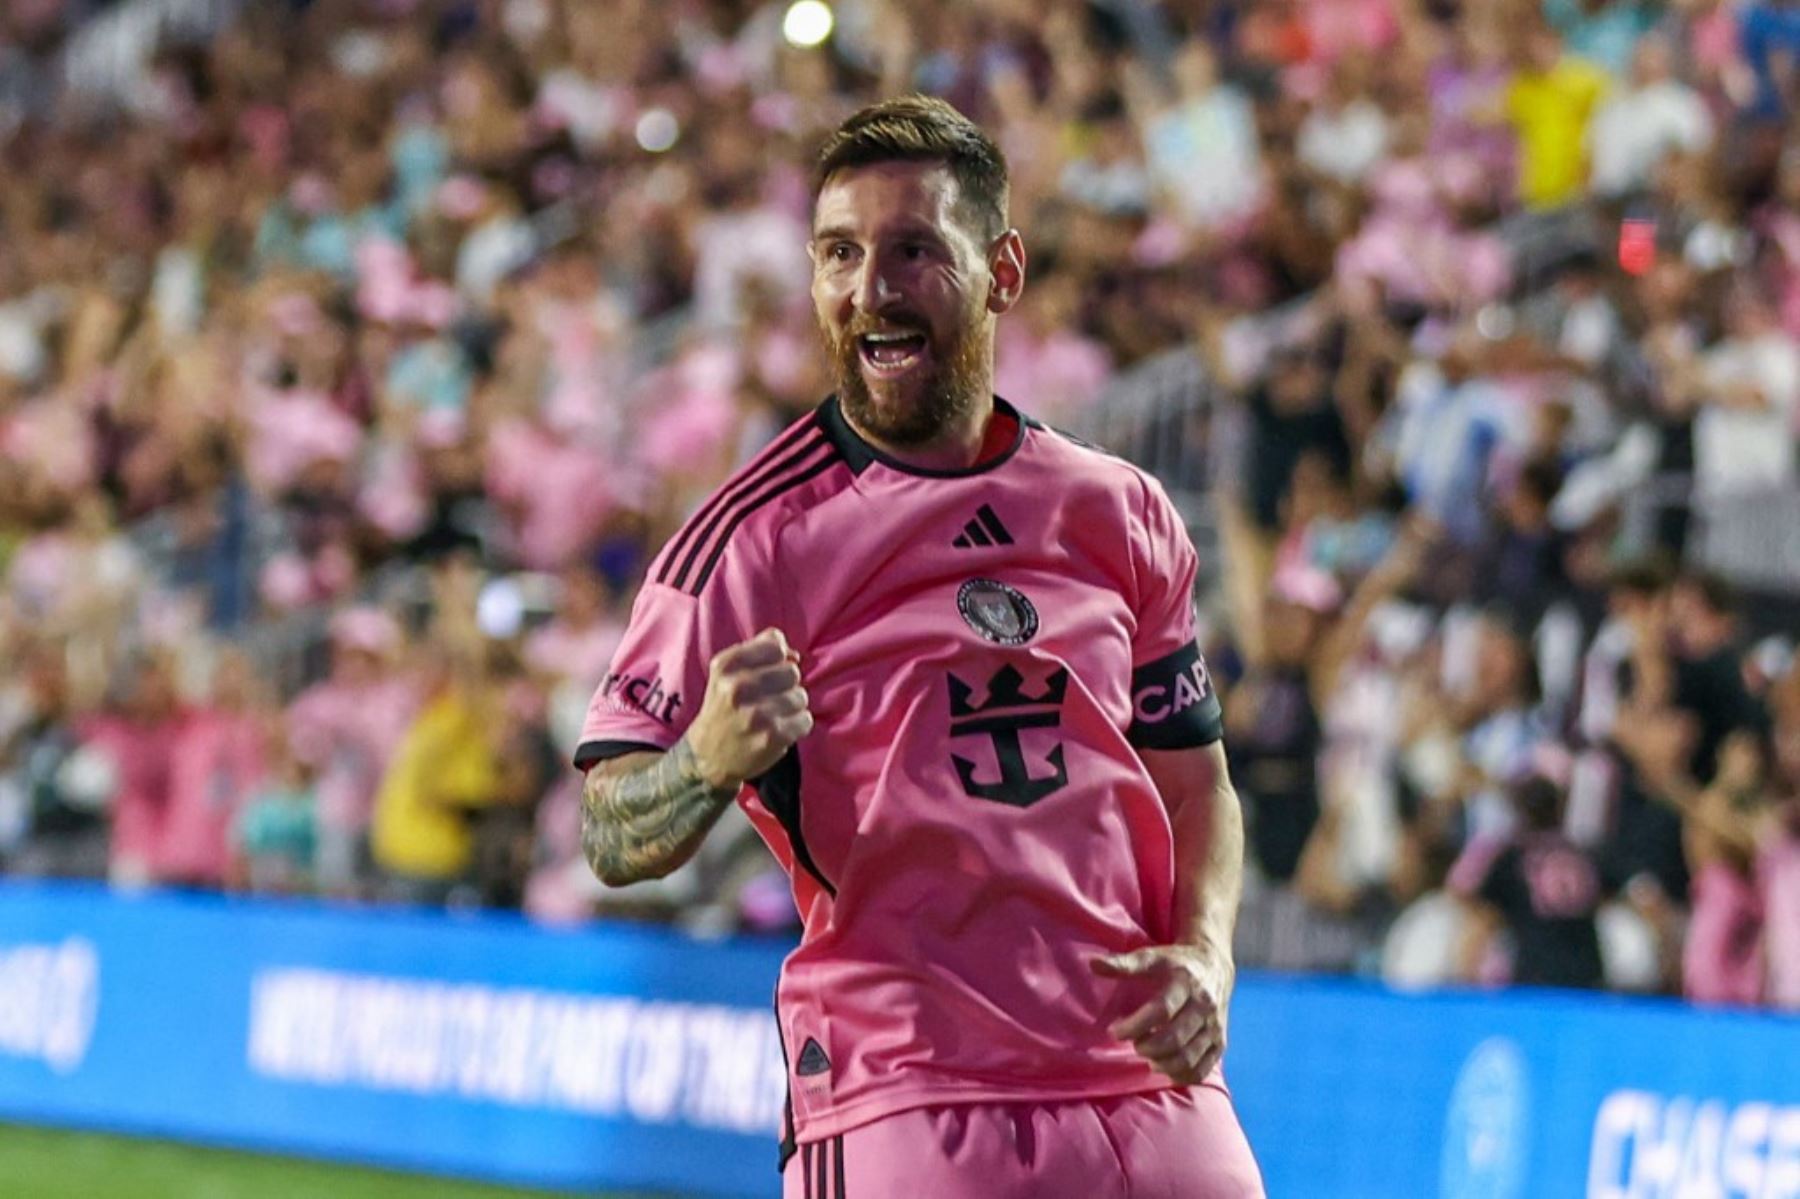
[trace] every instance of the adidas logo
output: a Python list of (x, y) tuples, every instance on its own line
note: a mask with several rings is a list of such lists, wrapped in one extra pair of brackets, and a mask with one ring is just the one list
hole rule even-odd
[(800, 1076), (811, 1076), (825, 1073), (830, 1070), (831, 1064), (827, 1055), (817, 1040), (809, 1037), (806, 1041), (796, 1063), (795, 1073)]
[(965, 524), (963, 533), (954, 539), (953, 546), (959, 548), (987, 547), (994, 545), (1010, 545), (1015, 541), (990, 506), (983, 504), (978, 510), (976, 517)]

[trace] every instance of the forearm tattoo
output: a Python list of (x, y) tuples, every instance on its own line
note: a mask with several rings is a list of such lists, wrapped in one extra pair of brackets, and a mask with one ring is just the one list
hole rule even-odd
[(602, 765), (590, 771), (583, 790), (583, 845), (586, 859), (600, 880), (614, 886), (665, 875), (688, 859), (711, 826), (735, 796), (735, 789), (717, 789), (701, 777), (693, 750), (684, 739), (657, 759), (638, 768), (610, 772)]

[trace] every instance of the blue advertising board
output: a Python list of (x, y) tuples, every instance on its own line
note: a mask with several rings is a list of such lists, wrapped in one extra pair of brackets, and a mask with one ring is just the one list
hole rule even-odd
[[(0, 884), (0, 1119), (96, 1127), (571, 1189), (632, 1188), (718, 1196), (778, 1195), (774, 1141), (785, 1093), (785, 1070), (769, 1002), (784, 945), (693, 942), (662, 931), (609, 926), (554, 932), (514, 919), (176, 895), (119, 896), (98, 888)], [(1800, 1019), (1694, 1010), (1678, 1004), (1539, 992), (1402, 995), (1339, 980), (1244, 977), (1234, 1004), (1228, 1082), (1277, 1199), (1800, 1199)]]

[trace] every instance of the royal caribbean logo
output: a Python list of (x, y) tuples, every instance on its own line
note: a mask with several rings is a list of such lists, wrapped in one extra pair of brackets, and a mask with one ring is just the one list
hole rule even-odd
[(954, 753), (951, 758), (964, 792), (970, 796), (1021, 808), (1030, 806), (1068, 785), (1063, 745), (1059, 743), (1044, 757), (1051, 773), (1034, 774), (1026, 758), (1021, 735), (1027, 729), (1059, 728), (1061, 710), (1069, 680), (1068, 668), (1057, 669), (1036, 693), (1026, 693), (1021, 672), (1009, 665), (1001, 668), (987, 683), (985, 702), (974, 703), (974, 688), (952, 673), (948, 678), (952, 738), (984, 736), (991, 740), (999, 775), (992, 781), (979, 780), (977, 763)]

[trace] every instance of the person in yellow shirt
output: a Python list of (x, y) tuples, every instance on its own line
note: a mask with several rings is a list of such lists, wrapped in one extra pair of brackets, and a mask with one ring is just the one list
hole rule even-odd
[(378, 793), (371, 829), (371, 848), (376, 862), (402, 896), (425, 902), (439, 902), (468, 871), (475, 851), (470, 819), (478, 810), (502, 800), (506, 787), (496, 731), (498, 698), (481, 664), (479, 647), (450, 648), (437, 669), (436, 685), (392, 759)]
[(1583, 59), (1565, 53), (1561, 37), (1550, 26), (1539, 26), (1526, 35), (1519, 65), (1502, 98), (1502, 119), (1513, 128), (1519, 143), (1519, 197), (1528, 208), (1541, 211), (1556, 208), (1580, 198), (1588, 179), (1586, 128), (1610, 84), (1605, 70)]

